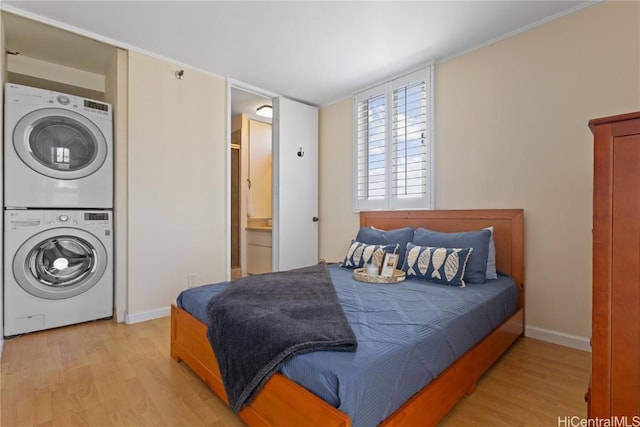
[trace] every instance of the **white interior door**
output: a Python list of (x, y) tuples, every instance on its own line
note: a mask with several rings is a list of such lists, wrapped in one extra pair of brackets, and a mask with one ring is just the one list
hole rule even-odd
[(273, 101), (273, 271), (280, 271), (317, 264), (318, 260), (318, 114), (317, 108), (277, 96)]

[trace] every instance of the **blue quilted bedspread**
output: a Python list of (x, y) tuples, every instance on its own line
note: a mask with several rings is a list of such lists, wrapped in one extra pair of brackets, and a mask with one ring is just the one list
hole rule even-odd
[[(405, 401), (431, 381), (453, 362), (517, 310), (518, 290), (513, 279), (502, 275), (481, 285), (471, 285), (461, 288), (416, 280), (408, 280), (396, 285), (379, 285), (354, 281), (351, 270), (331, 265), (329, 271), (341, 304), (358, 341), (357, 351), (349, 353), (329, 351), (308, 353), (294, 357), (281, 368), (282, 373), (350, 416), (354, 427), (375, 426), (399, 408)], [(178, 305), (207, 324), (206, 305), (210, 298), (226, 287), (227, 283), (191, 288), (178, 295)]]

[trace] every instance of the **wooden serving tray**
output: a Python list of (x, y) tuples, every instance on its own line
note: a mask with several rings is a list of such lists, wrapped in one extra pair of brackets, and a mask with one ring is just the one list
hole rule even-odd
[(401, 270), (395, 269), (392, 277), (388, 277), (379, 275), (375, 276), (371, 276), (367, 274), (366, 268), (356, 268), (353, 272), (354, 279), (363, 282), (381, 284), (396, 284), (400, 282), (405, 280), (406, 276), (405, 272)]

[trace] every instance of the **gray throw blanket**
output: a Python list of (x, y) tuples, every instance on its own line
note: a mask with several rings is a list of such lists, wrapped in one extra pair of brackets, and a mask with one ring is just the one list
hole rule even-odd
[(289, 359), (298, 354), (319, 350), (354, 351), (357, 346), (357, 341), (341, 306), (325, 264), (293, 270), (246, 277), (232, 282), (229, 287), (210, 300), (207, 307), (209, 321), (207, 336), (216, 356), (231, 409), (236, 412), (249, 403), (265, 382)]

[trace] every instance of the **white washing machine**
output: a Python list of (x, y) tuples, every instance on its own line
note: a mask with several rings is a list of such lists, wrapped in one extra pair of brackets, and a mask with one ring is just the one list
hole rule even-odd
[(94, 210), (5, 210), (4, 223), (4, 335), (9, 336), (104, 318), (111, 317), (113, 312), (113, 266), (112, 211)]
[(109, 104), (61, 93), (8, 83), (5, 86), (4, 127), (4, 206), (8, 208), (113, 208), (113, 151), (112, 108)]

